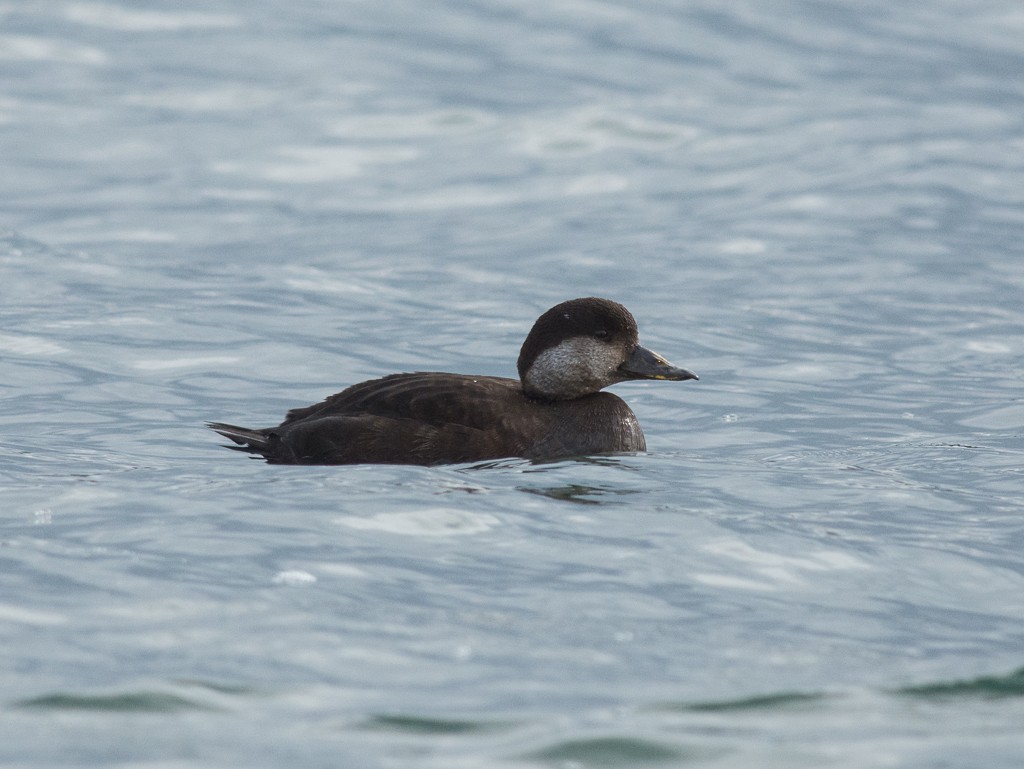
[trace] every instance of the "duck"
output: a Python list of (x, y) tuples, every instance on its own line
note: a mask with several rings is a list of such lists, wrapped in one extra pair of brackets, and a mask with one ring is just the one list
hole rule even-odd
[(437, 372), (398, 373), (356, 384), (313, 405), (288, 411), (284, 421), (275, 427), (252, 429), (220, 422), (207, 422), (208, 427), (234, 443), (226, 447), (250, 453), (272, 464), (319, 465), (372, 464), (442, 465), (514, 458), (542, 461), (597, 455), (646, 452), (646, 439), (637, 418), (625, 401), (603, 388), (629, 380), (698, 381), (697, 373), (677, 366), (639, 343), (636, 319), (622, 304), (608, 299), (588, 296), (563, 302), (544, 312), (533, 325), (522, 346), (517, 363), (519, 379)]

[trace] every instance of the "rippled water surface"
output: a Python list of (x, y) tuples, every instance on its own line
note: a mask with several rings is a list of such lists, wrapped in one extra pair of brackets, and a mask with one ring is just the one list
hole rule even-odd
[[(1024, 761), (1024, 76), (1024, 11), (1005, 2), (551, 2), (80, 2), (0, 4), (0, 448), (0, 757), (8, 767), (558, 767), (1014, 767)], [(620, 384), (647, 431), (648, 454), (539, 464), (517, 460), (444, 467), (272, 467), (223, 449), (205, 419), (262, 426), (357, 381), (404, 369), (512, 375), (519, 344), (536, 315), (559, 300), (594, 294), (616, 298), (635, 312), (645, 344), (701, 374), (701, 382)]]

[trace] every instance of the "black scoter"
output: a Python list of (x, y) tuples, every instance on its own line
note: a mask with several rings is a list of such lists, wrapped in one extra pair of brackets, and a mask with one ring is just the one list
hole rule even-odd
[(252, 429), (221, 423), (207, 425), (236, 444), (232, 448), (261, 455), (272, 464), (337, 464), (382, 463), (430, 465), (519, 457), (542, 460), (596, 454), (646, 451), (645, 439), (635, 414), (623, 400), (601, 388), (630, 379), (696, 380), (698, 375), (674, 365), (639, 344), (636, 321), (625, 307), (610, 300), (590, 297), (562, 302), (541, 315), (525, 340), (518, 359), (519, 379), (432, 372), (395, 374), (357, 384), (314, 405), (289, 411), (284, 421), (276, 427)]

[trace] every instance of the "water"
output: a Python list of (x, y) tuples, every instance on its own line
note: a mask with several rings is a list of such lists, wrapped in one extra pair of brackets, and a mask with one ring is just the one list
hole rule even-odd
[[(0, 387), (0, 644), (4, 650), (0, 755), (7, 766), (442, 767), (1019, 767), (1024, 754), (1024, 461), (1022, 382), (1024, 260), (1024, 15), (1011, 4), (938, 0), (906, 6), (867, 2), (695, 3), (275, 3), (9, 3), (0, 7)], [(701, 382), (619, 385), (647, 431), (648, 455), (536, 465), (512, 459), (479, 467), (273, 467), (224, 450), (204, 419), (264, 425), (345, 385), (395, 370), (430, 369), (508, 375), (532, 319), (556, 301), (590, 294), (614, 297), (634, 310), (645, 344), (701, 374)]]

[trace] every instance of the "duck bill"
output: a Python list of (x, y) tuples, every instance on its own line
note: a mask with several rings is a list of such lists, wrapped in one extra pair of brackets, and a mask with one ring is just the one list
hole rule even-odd
[(699, 378), (695, 373), (675, 366), (658, 354), (642, 346), (637, 346), (628, 359), (617, 369), (624, 379), (647, 379), (681, 381), (686, 380), (698, 380)]

